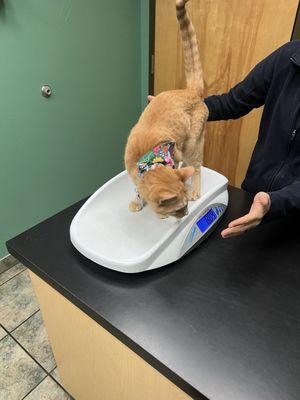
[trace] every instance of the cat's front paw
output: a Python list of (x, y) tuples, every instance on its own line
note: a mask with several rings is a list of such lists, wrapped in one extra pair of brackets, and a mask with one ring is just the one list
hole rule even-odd
[(143, 208), (141, 204), (135, 201), (131, 201), (129, 205), (129, 210), (132, 212), (137, 212), (141, 210)]
[(188, 200), (190, 201), (194, 201), (200, 198), (200, 193), (197, 191), (190, 190), (192, 191), (188, 192)]
[(165, 219), (169, 217), (166, 215), (161, 214), (157, 214), (160, 219)]

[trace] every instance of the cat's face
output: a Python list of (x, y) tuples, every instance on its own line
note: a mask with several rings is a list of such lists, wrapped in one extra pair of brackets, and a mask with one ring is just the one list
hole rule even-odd
[(148, 204), (160, 217), (165, 218), (172, 216), (177, 218), (181, 218), (187, 215), (188, 198), (185, 181), (191, 177), (195, 171), (193, 167), (187, 167), (176, 170), (164, 167), (160, 167), (146, 173), (141, 180), (138, 186), (138, 191), (142, 197)]

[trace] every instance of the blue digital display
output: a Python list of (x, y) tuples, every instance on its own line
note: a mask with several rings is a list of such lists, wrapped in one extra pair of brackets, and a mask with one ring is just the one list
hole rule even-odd
[(204, 233), (213, 223), (217, 218), (217, 216), (213, 209), (210, 209), (204, 216), (197, 221), (197, 225), (201, 232)]

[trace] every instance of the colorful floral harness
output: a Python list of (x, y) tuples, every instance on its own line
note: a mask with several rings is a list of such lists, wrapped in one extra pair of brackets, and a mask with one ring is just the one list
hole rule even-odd
[(153, 149), (140, 158), (137, 164), (138, 170), (138, 176), (141, 177), (143, 173), (156, 168), (162, 165), (172, 167), (174, 170), (175, 166), (174, 160), (175, 148), (175, 142), (167, 142), (153, 148)]

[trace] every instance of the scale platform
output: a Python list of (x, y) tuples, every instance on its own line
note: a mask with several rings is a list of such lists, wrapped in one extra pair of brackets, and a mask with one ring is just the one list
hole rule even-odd
[(75, 216), (70, 227), (70, 234), (71, 242), (79, 252), (89, 259), (102, 266), (115, 270), (127, 273), (136, 273), (164, 266), (177, 260), (206, 238), (213, 230), (225, 211), (228, 203), (227, 180), (224, 176), (207, 168), (201, 167), (201, 199), (189, 202), (188, 215), (179, 220), (173, 217), (161, 219), (146, 205), (140, 212), (130, 212), (128, 208), (130, 202), (134, 197), (134, 185), (125, 170), (110, 180), (96, 191), (84, 204)]

